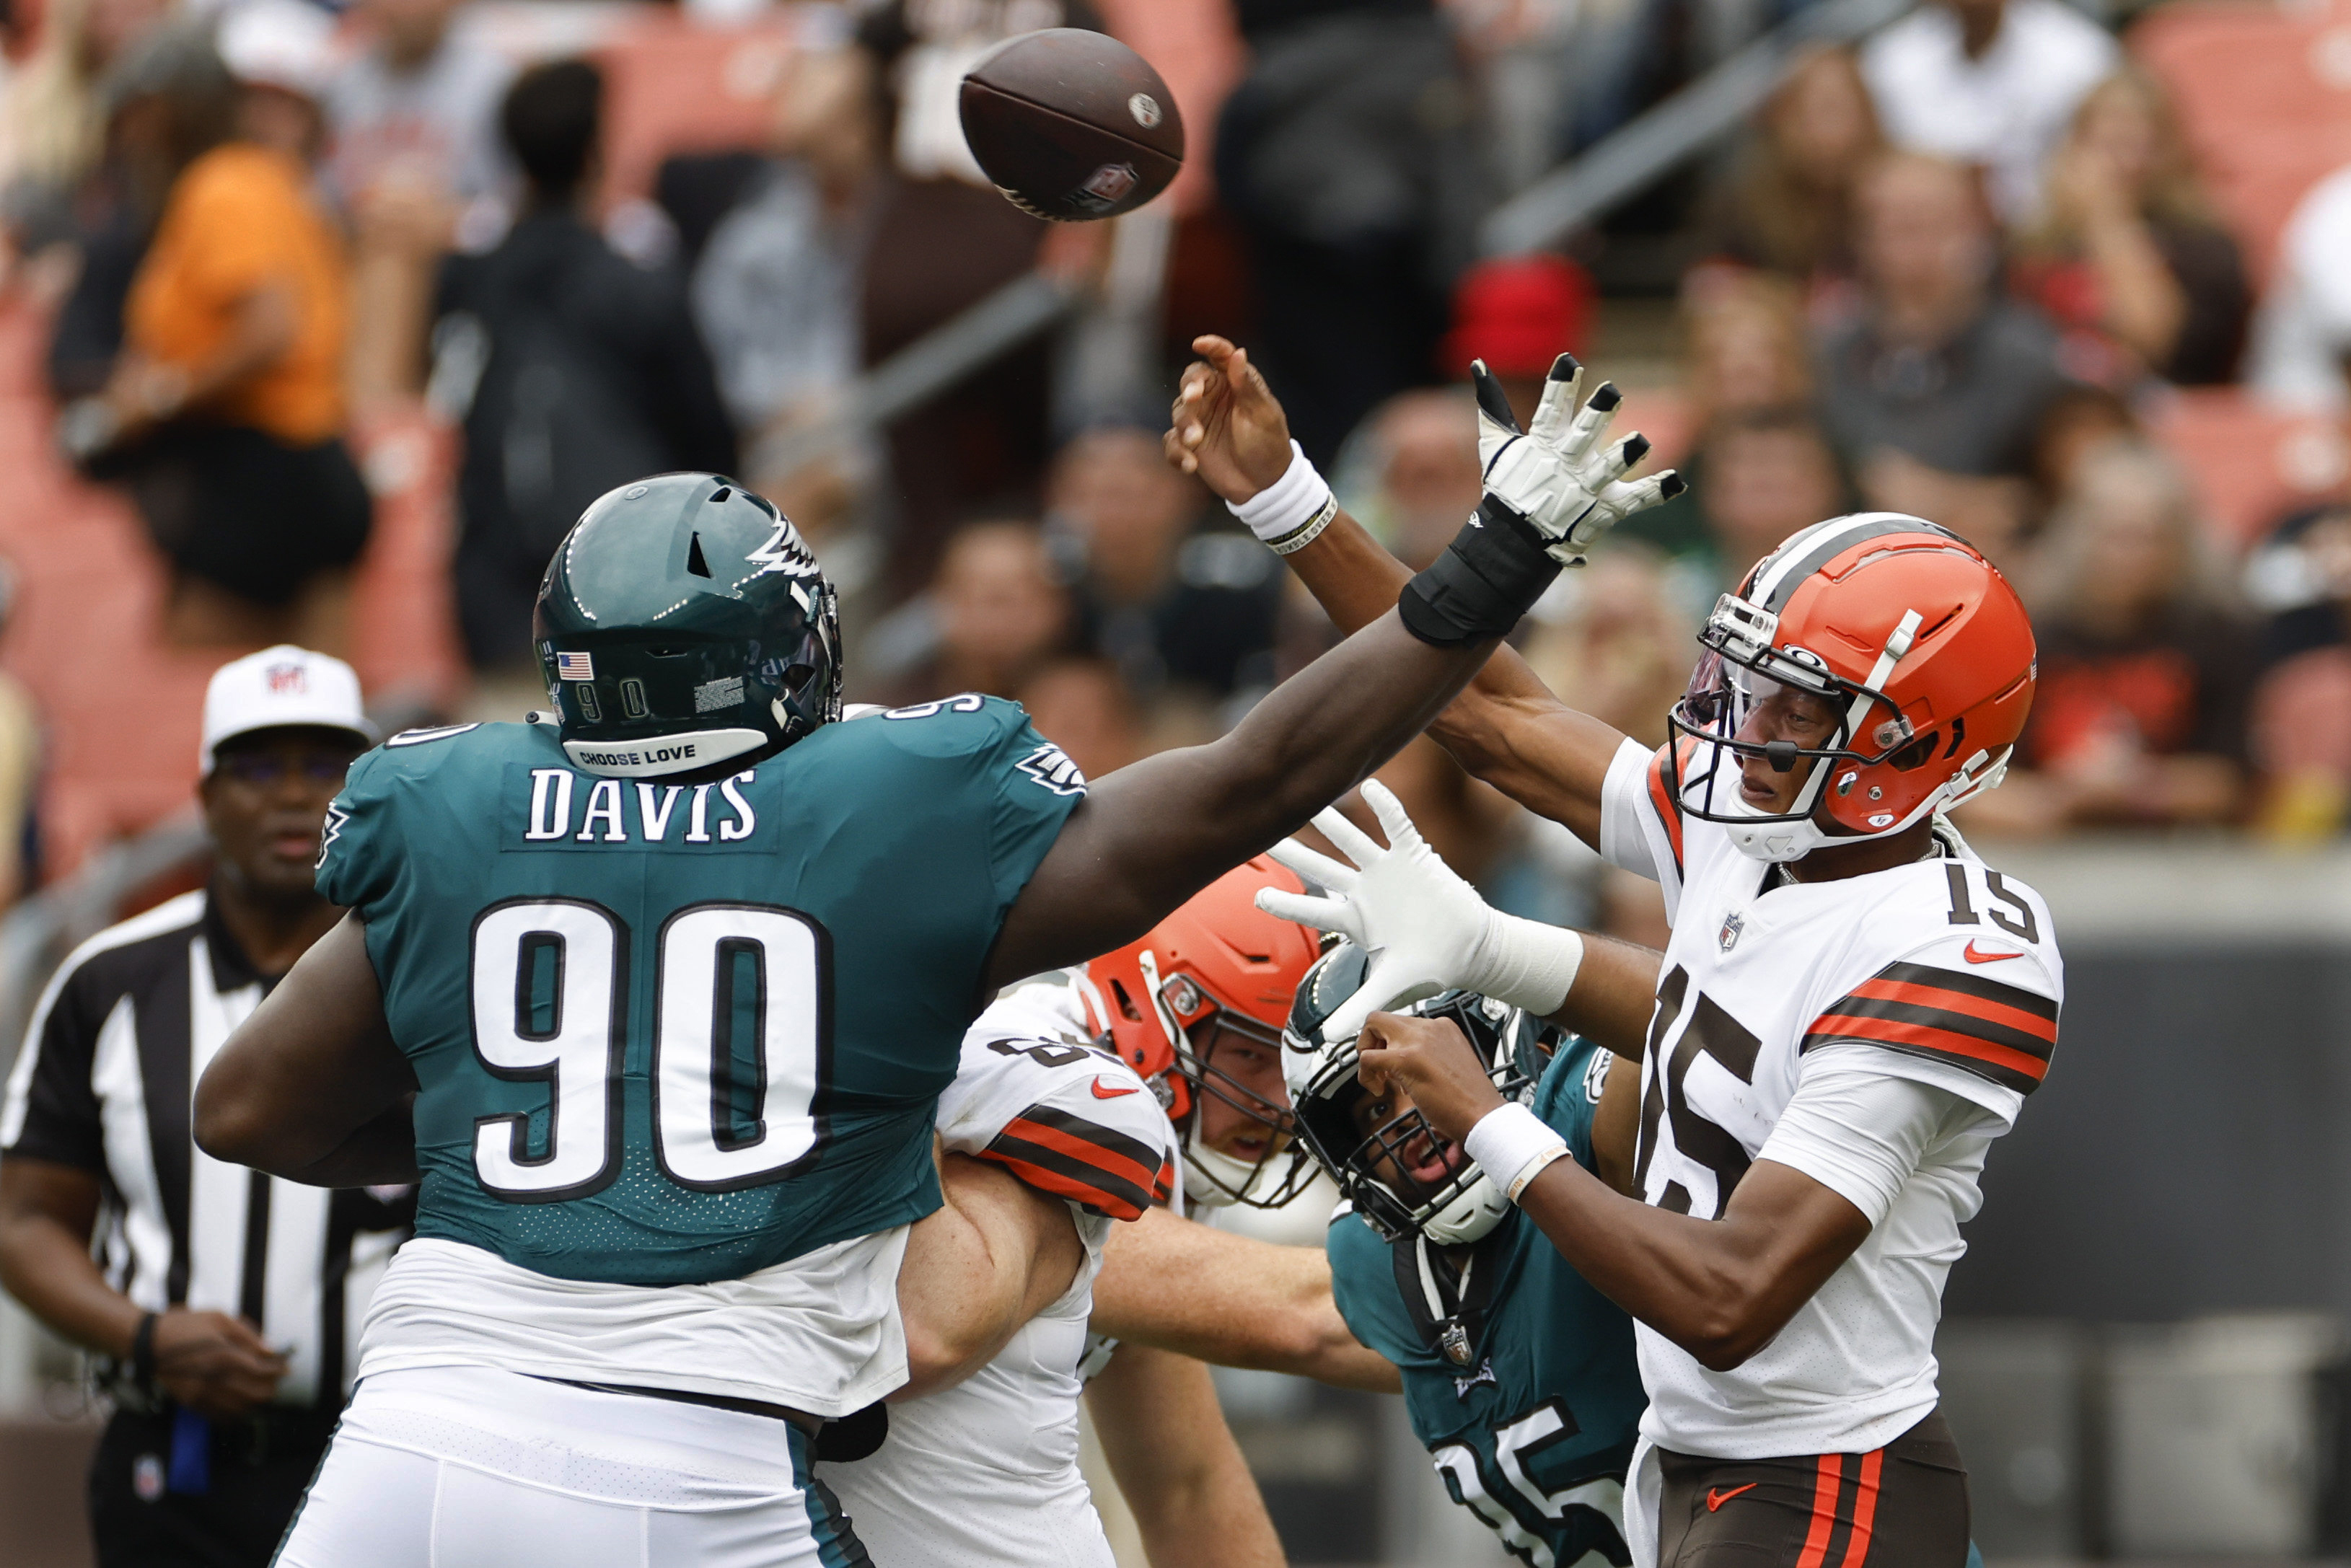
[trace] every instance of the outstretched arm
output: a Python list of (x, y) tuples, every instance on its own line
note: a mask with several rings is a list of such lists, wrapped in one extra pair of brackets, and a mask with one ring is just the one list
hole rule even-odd
[(1334, 1306), (1328, 1259), (1320, 1249), (1278, 1245), (1216, 1229), (1156, 1207), (1136, 1223), (1114, 1228), (1093, 1292), (1092, 1331), (1128, 1344), (1148, 1345), (1215, 1364), (1287, 1373), (1338, 1385), (1389, 1393), (1401, 1391), (1394, 1366), (1355, 1340)]
[[(1571, 708), (1552, 693), (1513, 650), (1497, 647), (1474, 680), (1427, 727), (1466, 769), (1536, 813), (1565, 825), (1589, 843), (1597, 843), (1602, 784), (1624, 737), (1609, 725)], [(1238, 506), (1278, 481), (1291, 461), (1289, 433), (1280, 404), (1242, 351), (1222, 338), (1204, 337), (1194, 343), (1207, 362), (1188, 368), (1179, 397), (1176, 428), (1167, 437), (1170, 455), (1203, 479), (1222, 498)], [(1285, 559), (1342, 632), (1353, 632), (1391, 609), (1412, 573), (1342, 510), (1321, 533)], [(1612, 411), (1619, 398), (1605, 383), (1594, 392), (1588, 406)], [(1211, 406), (1211, 388), (1231, 387), (1230, 407)], [(1677, 482), (1660, 484), (1660, 493), (1672, 494)]]
[(1093, 784), (1006, 918), (988, 967), (988, 988), (1085, 959), (1133, 940), (1208, 881), (1267, 848), (1366, 778), (1423, 727), (1473, 673), (1492, 642), (1441, 649), (1413, 637), (1392, 611), (1270, 693), (1232, 732), (1209, 745), (1170, 751), (1118, 770)]
[(1317, 814), (1313, 823), (1347, 860), (1334, 860), (1290, 839), (1273, 847), (1271, 856), (1322, 892), (1311, 895), (1266, 887), (1256, 895), (1259, 909), (1345, 938), (1373, 956), (1364, 980), (1322, 1024), (1323, 1040), (1353, 1038), (1371, 1014), (1456, 988), (1492, 998), (1576, 1030), (1619, 1053), (1640, 1058), (1662, 956), (1654, 950), (1497, 912), (1430, 847), (1392, 792), (1374, 779), (1361, 790), (1387, 837), (1384, 845), (1332, 808)]
[(392, 1040), (361, 922), (348, 915), (309, 949), (217, 1053), (196, 1087), (193, 1132), (198, 1145), (214, 1157), (319, 1186), (350, 1186), (413, 1182), (418, 1179), (410, 1109), (417, 1086), (411, 1066)]
[[(1004, 924), (987, 974), (991, 986), (1092, 956), (1139, 935), (1207, 880), (1269, 846), (1363, 779), (1443, 709), (1556, 576), (1621, 516), (1656, 498), (1658, 479), (1625, 483), (1620, 475), (1646, 452), (1639, 437), (1603, 449), (1608, 405), (1576, 409), (1573, 361), (1562, 357), (1530, 432), (1488, 420), (1488, 491), (1478, 514), (1435, 564), (1403, 585), (1401, 595), (1343, 644), (1276, 689), (1223, 740), (1140, 762), (1103, 779), (1070, 819)], [(1193, 366), (1178, 418), (1217, 432), (1255, 418), (1271, 396), (1236, 350), (1218, 367)], [(1169, 434), (1170, 451), (1186, 446), (1189, 424)], [(1218, 448), (1204, 435), (1183, 456)]]

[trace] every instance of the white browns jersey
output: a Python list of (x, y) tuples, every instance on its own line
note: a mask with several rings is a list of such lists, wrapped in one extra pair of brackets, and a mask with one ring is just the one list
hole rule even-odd
[(820, 1463), (816, 1477), (833, 1491), (873, 1563), (894, 1568), (1112, 1568), (1113, 1555), (1078, 1464), (1079, 1364), (1086, 1350), (1091, 1287), (1112, 1222), (1134, 1218), (1167, 1194), (1175, 1174), (1174, 1131), (1155, 1095), (1115, 1056), (1092, 1050), (1077, 995), (1057, 976), (1014, 988), (988, 1008), (966, 1034), (957, 1078), (940, 1100), (937, 1126), (947, 1149), (1001, 1162), (1033, 1186), (1070, 1199), (1087, 1254), (1069, 1291), (1019, 1331), (995, 1360), (957, 1386), (891, 1407), (887, 1440), (865, 1460)]
[[(1965, 1249), (1958, 1228), (1981, 1206), (1977, 1180), (1989, 1142), (2006, 1131), (2046, 1071), (2056, 1036), (2063, 976), (2049, 912), (2037, 893), (1988, 867), (1947, 824), (1938, 824), (1934, 856), (1876, 873), (1818, 883), (1792, 883), (1738, 850), (1724, 827), (1685, 815), (1672, 795), (1666, 760), (1628, 741), (1612, 766), (1604, 796), (1602, 851), (1614, 863), (1660, 881), (1672, 926), (1645, 1058), (1636, 1182), (1646, 1203), (1714, 1219), (1754, 1160), (1774, 1157), (1773, 1130), (1820, 1047), (1843, 1067), (1855, 1061), (1955, 1097), (1949, 1114), (1883, 1212), (1832, 1179), (1875, 1223), (1870, 1236), (1769, 1345), (1734, 1371), (1713, 1373), (1653, 1329), (1636, 1325), (1643, 1376), (1652, 1400), (1642, 1429), (1650, 1441), (1675, 1452), (1737, 1458), (1875, 1450), (1928, 1414), (1937, 1401), (1932, 1341), (1948, 1270)], [(1782, 1162), (1819, 1174), (1789, 1137)]]

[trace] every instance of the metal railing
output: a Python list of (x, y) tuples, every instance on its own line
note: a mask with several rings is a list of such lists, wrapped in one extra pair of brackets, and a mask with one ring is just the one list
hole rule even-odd
[(208, 852), (210, 841), (202, 820), (192, 810), (95, 852), (73, 874), (18, 904), (0, 919), (0, 1063), (14, 1061), (41, 991), (53, 971), (75, 946), (115, 922), (125, 900), (138, 889)]
[(1813, 48), (1858, 41), (1908, 13), (1919, 0), (1826, 0), (1802, 12), (1595, 143), (1578, 159), (1531, 185), (1491, 213), (1481, 228), (1481, 249), (1489, 256), (1510, 256), (1546, 248), (1606, 213), (1740, 127)]

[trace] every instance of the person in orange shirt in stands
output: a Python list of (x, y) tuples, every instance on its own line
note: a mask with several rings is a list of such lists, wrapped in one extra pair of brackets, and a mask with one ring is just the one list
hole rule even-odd
[(350, 322), (348, 265), (340, 232), (311, 193), (324, 127), (317, 99), (333, 66), (330, 19), (299, 0), (250, 0), (221, 20), (215, 43), (235, 93), (229, 137), (192, 160), (178, 176), (125, 307), (125, 352), (97, 406), (69, 413), (64, 434), (95, 476), (125, 482), (174, 573), (167, 628), (179, 643), (262, 643), (284, 639), (337, 652), (345, 646), (349, 572), (371, 529), (369, 493), (341, 437), (347, 413), (341, 365)]

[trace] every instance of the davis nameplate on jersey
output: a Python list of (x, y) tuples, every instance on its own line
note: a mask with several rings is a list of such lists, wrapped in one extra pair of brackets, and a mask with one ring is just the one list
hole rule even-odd
[(715, 782), (690, 786), (589, 775), (560, 767), (535, 767), (511, 762), (504, 766), (498, 803), (499, 849), (505, 852), (562, 850), (587, 852), (633, 845), (736, 852), (776, 850), (774, 835), (760, 833), (758, 813), (745, 792), (757, 778), (752, 768)]

